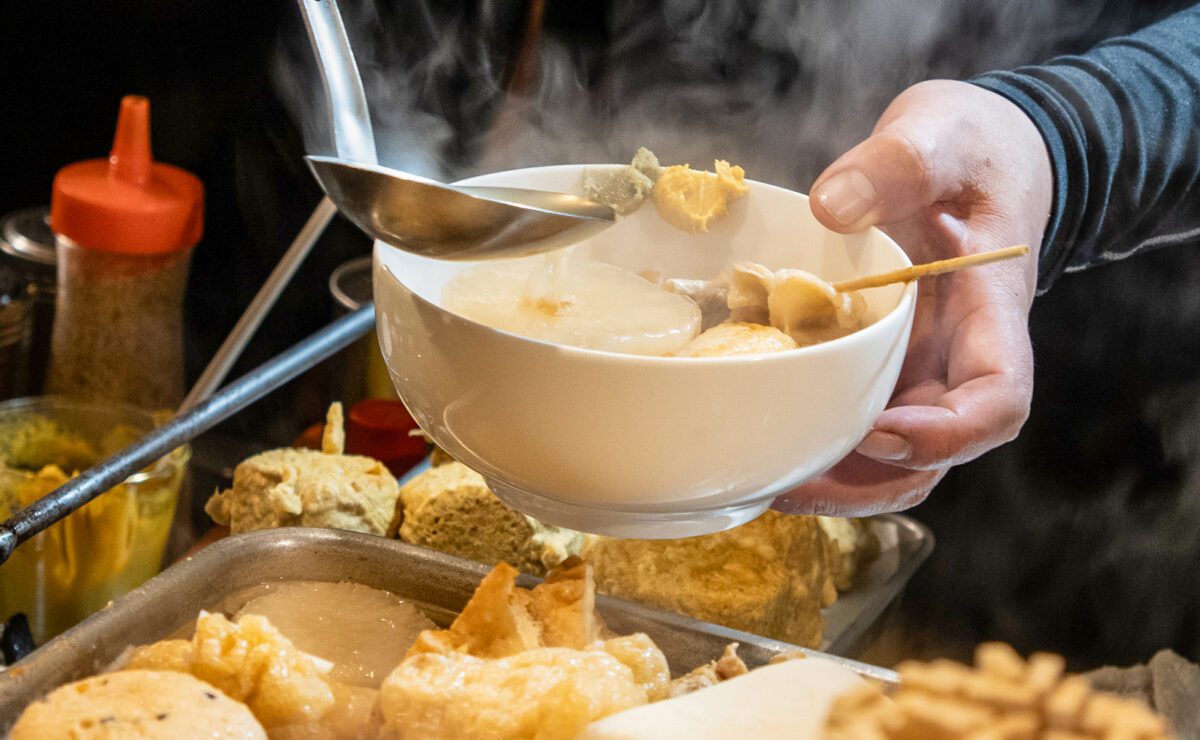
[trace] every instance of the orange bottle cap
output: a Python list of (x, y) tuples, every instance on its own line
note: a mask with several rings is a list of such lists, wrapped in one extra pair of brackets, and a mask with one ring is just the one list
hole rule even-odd
[(54, 178), (51, 206), (51, 225), (54, 231), (87, 248), (127, 254), (160, 255), (190, 248), (199, 241), (202, 233), (204, 189), (199, 179), (185, 170), (153, 160), (150, 142), (149, 100), (145, 97), (130, 95), (122, 99), (112, 151), (108, 159), (87, 160), (63, 167)]

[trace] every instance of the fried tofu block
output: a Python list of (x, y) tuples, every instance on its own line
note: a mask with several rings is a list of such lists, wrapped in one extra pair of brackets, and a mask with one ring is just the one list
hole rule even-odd
[(628, 540), (596, 537), (585, 549), (583, 557), (594, 565), (599, 592), (807, 647), (820, 647), (824, 623), (820, 610), (836, 597), (829, 571), (827, 539), (813, 517), (787, 516), (770, 510), (756, 520), (726, 532), (677, 540)]

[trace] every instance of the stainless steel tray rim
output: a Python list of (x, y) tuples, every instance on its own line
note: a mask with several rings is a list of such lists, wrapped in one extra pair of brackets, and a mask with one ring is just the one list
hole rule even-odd
[[(488, 566), (385, 538), (357, 533), (321, 529), (285, 528), (233, 535), (180, 562), (51, 641), (0, 676), (0, 731), (30, 702), (59, 685), (102, 670), (129, 644), (143, 644), (167, 637), (194, 618), (201, 607), (213, 605), (248, 584), (292, 580), (354, 581), (382, 589), (379, 574), (398, 579), (411, 578), (427, 591), (418, 599), (396, 588), (388, 588), (439, 620), (427, 607), (441, 608), (443, 621), (466, 602), (479, 580), (490, 570)], [(853, 671), (892, 684), (897, 676), (888, 670), (660, 611), (619, 599), (601, 596), (597, 604), (606, 621), (619, 633), (647, 632), (665, 651), (676, 674), (717, 657), (727, 642), (739, 642), (748, 665), (761, 665), (776, 654), (798, 651), (838, 663)], [(307, 576), (301, 566), (309, 560), (348, 571), (339, 577)], [(254, 574), (254, 567), (281, 563), (285, 570), (273, 578)], [(522, 575), (521, 585), (534, 585), (539, 579)]]

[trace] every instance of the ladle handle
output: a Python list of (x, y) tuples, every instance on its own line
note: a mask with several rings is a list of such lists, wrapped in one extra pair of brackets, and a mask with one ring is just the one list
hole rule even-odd
[(335, 0), (298, 0), (312, 46), (315, 53), (326, 93), (336, 152), (339, 158), (366, 164), (377, 164), (377, 156), (365, 93), (338, 7)]
[(832, 284), (832, 288), (838, 292), (855, 291), (913, 280), (1022, 256), (1028, 254), (1029, 246), (1019, 245), (990, 251), (921, 264), (889, 272), (860, 277)]

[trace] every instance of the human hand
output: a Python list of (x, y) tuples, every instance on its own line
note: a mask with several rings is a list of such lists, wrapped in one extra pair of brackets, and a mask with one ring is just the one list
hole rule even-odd
[[(920, 503), (950, 467), (970, 460), (1014, 438), (1027, 418), (1032, 391), (1032, 353), (1027, 325), (1036, 282), (1037, 255), (921, 280), (911, 339), (893, 398), (857, 449), (825, 474), (778, 498), (773, 508), (790, 513), (859, 516), (904, 509)], [(819, 222), (843, 234), (878, 226), (894, 238), (916, 263), (1021, 244), (1039, 248), (1051, 206), (1053, 178), (1046, 146), (1034, 125), (1020, 109), (997, 94), (963, 82), (929, 81), (910, 88), (897, 97), (880, 118), (871, 137), (834, 162), (814, 183), (810, 205)]]

